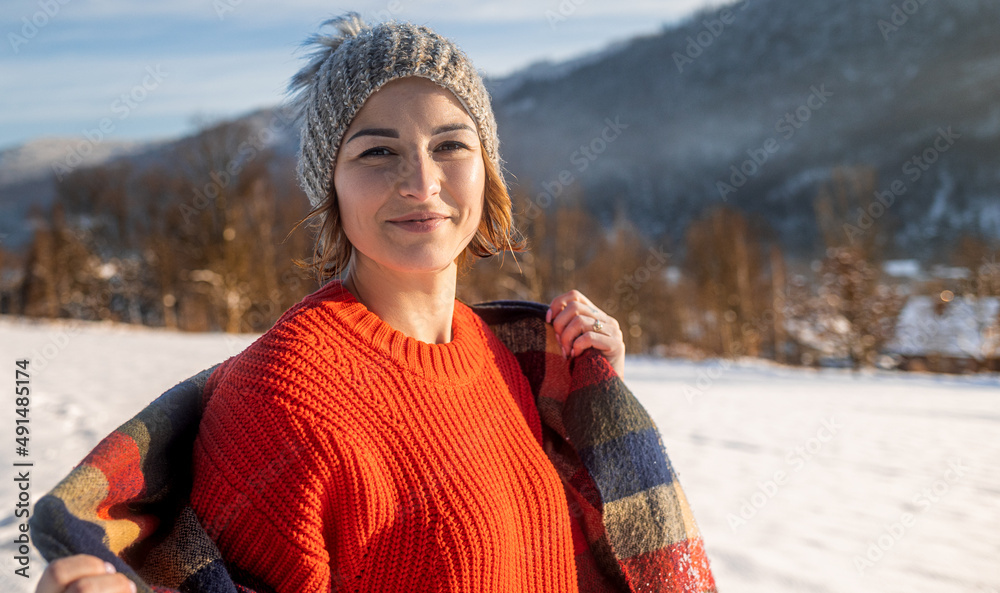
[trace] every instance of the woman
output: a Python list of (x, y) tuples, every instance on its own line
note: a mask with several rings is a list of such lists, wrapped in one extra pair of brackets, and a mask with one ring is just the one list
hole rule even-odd
[[(194, 446), (190, 505), (238, 582), (258, 590), (286, 592), (327, 590), (538, 591), (614, 590), (633, 573), (598, 574), (587, 546), (604, 539), (568, 497), (570, 477), (559, 472), (551, 460), (580, 458), (552, 451), (523, 364), (474, 310), (455, 299), (458, 270), (473, 259), (517, 248), (488, 94), (470, 62), (456, 46), (426, 28), (391, 22), (368, 28), (353, 13), (334, 21), (340, 34), (311, 38), (320, 48), (292, 83), (304, 121), (298, 174), (321, 224), (314, 267), (324, 276), (341, 275), (301, 301), (245, 351), (215, 368), (204, 387), (206, 402)], [(618, 377), (623, 375), (624, 343), (617, 323), (576, 290), (554, 298), (545, 314), (566, 360), (594, 348)], [(127, 591), (132, 584), (91, 556), (73, 556), (51, 563), (37, 591), (90, 590)], [(643, 553), (664, 548), (663, 538), (627, 534), (623, 542)], [(675, 576), (671, 587), (688, 580), (713, 589), (707, 569), (686, 564), (693, 577)], [(642, 498), (641, 509), (659, 508)]]

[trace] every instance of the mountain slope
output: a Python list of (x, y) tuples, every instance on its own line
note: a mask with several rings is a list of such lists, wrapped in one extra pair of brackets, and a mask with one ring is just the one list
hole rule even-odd
[[(622, 204), (647, 231), (680, 234), (690, 219), (709, 205), (729, 203), (763, 215), (789, 244), (802, 251), (817, 248), (812, 200), (835, 166), (873, 167), (878, 173), (877, 189), (886, 189), (897, 178), (908, 185), (907, 200), (898, 200), (882, 222), (896, 222), (896, 249), (929, 257), (959, 231), (981, 231), (1000, 237), (996, 163), (1000, 112), (993, 99), (1000, 90), (1000, 42), (990, 29), (1000, 16), (1000, 8), (986, 1), (903, 3), (914, 14), (893, 11), (900, 3), (887, 0), (838, 2), (760, 0), (702, 13), (675, 28), (634, 41), (615, 52), (552, 80), (528, 80), (517, 89), (507, 91), (497, 107), (504, 157), (515, 176), (530, 183), (535, 199), (567, 169), (581, 187), (591, 207), (608, 217)], [(933, 146), (941, 128), (960, 136), (916, 179), (902, 171), (906, 162)], [(761, 162), (740, 188), (732, 183), (733, 171), (755, 155)], [(608, 118), (629, 125), (612, 144), (599, 141)], [(582, 145), (604, 150), (585, 164), (573, 159)], [(720, 191), (719, 182), (728, 183), (736, 192)]]

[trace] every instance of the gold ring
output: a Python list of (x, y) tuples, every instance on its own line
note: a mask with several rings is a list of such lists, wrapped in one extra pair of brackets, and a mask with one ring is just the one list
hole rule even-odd
[(603, 323), (599, 320), (595, 320), (594, 324), (593, 325), (593, 331), (597, 333), (600, 333), (600, 331), (603, 327)]

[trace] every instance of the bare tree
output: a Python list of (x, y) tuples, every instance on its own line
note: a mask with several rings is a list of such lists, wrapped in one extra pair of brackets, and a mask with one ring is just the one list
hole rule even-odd
[(736, 210), (724, 207), (715, 209), (689, 227), (686, 237), (686, 271), (694, 285), (695, 297), (703, 312), (702, 323), (706, 329), (702, 346), (710, 351), (726, 355), (760, 356), (765, 335), (770, 329), (769, 313), (771, 304), (771, 282), (768, 276), (758, 232), (753, 229), (743, 214)]
[(801, 294), (795, 301), (795, 319), (793, 323), (798, 339), (825, 355), (848, 358), (854, 367), (874, 364), (877, 354), (894, 333), (895, 321), (902, 306), (902, 296), (882, 279), (881, 254), (891, 231), (886, 221), (885, 210), (874, 209), (880, 214), (877, 218), (872, 215), (877, 186), (875, 172), (870, 168), (836, 168), (829, 182), (822, 187), (816, 201), (816, 214), (826, 245), (825, 256), (818, 265), (818, 287), (815, 295)]

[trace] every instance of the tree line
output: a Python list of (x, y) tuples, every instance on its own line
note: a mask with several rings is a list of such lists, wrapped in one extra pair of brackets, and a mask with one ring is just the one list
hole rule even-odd
[[(575, 287), (620, 322), (629, 352), (692, 357), (755, 356), (793, 364), (811, 364), (824, 357), (842, 358), (857, 366), (874, 364), (892, 337), (897, 316), (912, 288), (885, 277), (880, 263), (893, 238), (891, 214), (865, 229), (857, 228), (855, 211), (866, 206), (878, 182), (869, 167), (847, 167), (835, 170), (814, 199), (822, 255), (810, 261), (787, 258), (766, 221), (725, 205), (708, 210), (679, 237), (644, 237), (623, 211), (612, 222), (598, 221), (581, 205), (587, 201), (572, 186), (547, 208), (540, 208), (526, 192), (514, 187), (515, 220), (530, 248), (479, 261), (459, 279), (459, 298), (468, 303), (499, 299), (524, 299), (542, 302)], [(309, 207), (294, 177), (294, 158), (246, 141), (257, 132), (246, 121), (211, 126), (151, 165), (122, 161), (66, 173), (57, 183), (57, 197), (50, 208), (33, 212), (36, 227), (31, 244), (23, 255), (0, 251), (0, 268), (20, 271), (16, 285), (6, 287), (5, 312), (35, 317), (111, 320), (191, 331), (265, 332), (285, 310), (318, 287), (318, 281), (293, 262), (310, 254), (313, 238), (307, 226), (294, 229)], [(960, 294), (995, 295), (1000, 287), (1000, 266), (973, 266), (975, 281), (951, 287)], [(962, 261), (995, 258), (996, 250), (987, 240), (967, 237), (958, 243), (955, 256)]]

